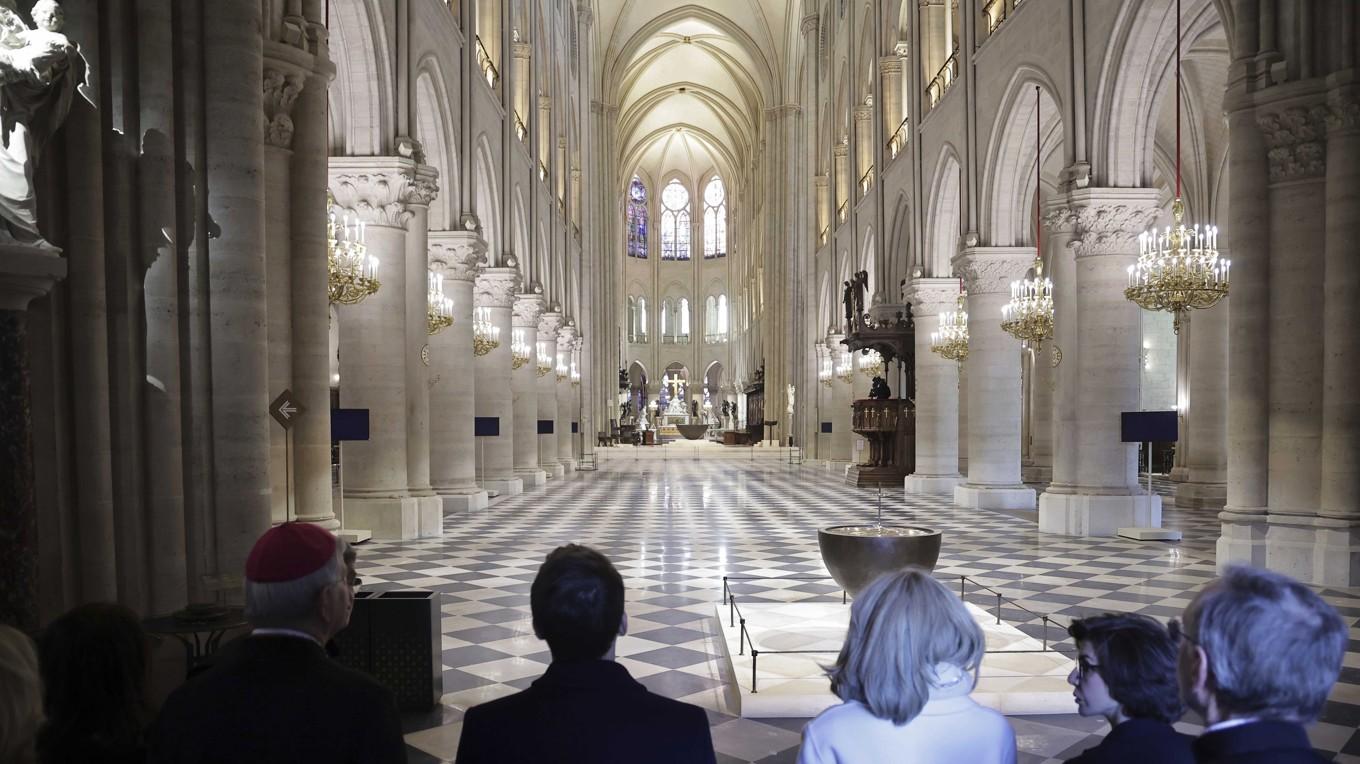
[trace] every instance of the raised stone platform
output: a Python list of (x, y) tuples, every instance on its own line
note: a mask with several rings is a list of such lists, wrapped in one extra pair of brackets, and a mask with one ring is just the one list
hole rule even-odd
[[(740, 652), (740, 622), (731, 627), (727, 605), (715, 605), (722, 634), (722, 642), (738, 691), (738, 713), (747, 718), (806, 718), (840, 702), (832, 693), (822, 666), (833, 663), (842, 644), (849, 620), (850, 606), (837, 603), (745, 603), (740, 605), (751, 642)], [(1042, 643), (1004, 622), (998, 625), (994, 616), (969, 603), (965, 605), (984, 631), (988, 650), (983, 661), (980, 681), (971, 695), (978, 703), (1008, 715), (1076, 713), (1071, 688), (1066, 679), (1076, 664), (1063, 653), (1041, 651)], [(757, 650), (824, 650), (828, 652), (793, 654), (763, 653), (757, 657), (756, 692), (752, 692), (752, 643)]]

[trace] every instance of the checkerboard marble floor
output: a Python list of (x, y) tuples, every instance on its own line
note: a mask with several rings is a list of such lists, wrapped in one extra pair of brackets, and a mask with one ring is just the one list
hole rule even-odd
[[(707, 708), (719, 762), (794, 762), (804, 719), (744, 719), (735, 717), (736, 681), (724, 664), (712, 603), (722, 598), (722, 577), (773, 577), (731, 583), (744, 602), (840, 601), (840, 591), (831, 581), (779, 580), (778, 576), (825, 576), (817, 547), (816, 528), (871, 517), (880, 502), (877, 490), (847, 488), (835, 474), (812, 464), (790, 465), (780, 458), (632, 460), (629, 448), (603, 449), (599, 471), (576, 473), (477, 511), (446, 517), (444, 537), (405, 542), (368, 542), (359, 547), (359, 571), (365, 590), (424, 589), (442, 592), (444, 693), (438, 709), (405, 719), (411, 762), (451, 761), (466, 708), (525, 688), (541, 674), (551, 657), (531, 632), (528, 591), (538, 565), (551, 548), (567, 542), (587, 543), (611, 557), (626, 581), (629, 633), (618, 645), (619, 661), (650, 690)], [(1213, 511), (1165, 509), (1164, 524), (1184, 531), (1181, 543), (1077, 538), (1040, 534), (1030, 513), (1005, 514), (954, 507), (947, 497), (904, 497), (900, 489), (881, 494), (884, 519), (942, 528), (946, 535), (936, 575), (954, 585), (967, 575), (967, 600), (991, 611), (997, 599), (978, 584), (1003, 592), (1002, 618), (1033, 637), (1045, 635), (1043, 616), (1053, 616), (1046, 635), (1060, 649), (1072, 649), (1063, 628), (1071, 617), (1110, 611), (1142, 612), (1163, 619), (1178, 615), (1197, 589), (1214, 575), (1213, 553), (1218, 527)], [(1351, 651), (1322, 719), (1309, 730), (1316, 747), (1339, 761), (1360, 762), (1360, 589), (1326, 589), (1321, 592), (1351, 624)], [(1024, 763), (1061, 761), (1090, 746), (1108, 730), (1104, 722), (1067, 715), (1011, 717)], [(1179, 725), (1192, 734), (1200, 728), (1189, 719)]]

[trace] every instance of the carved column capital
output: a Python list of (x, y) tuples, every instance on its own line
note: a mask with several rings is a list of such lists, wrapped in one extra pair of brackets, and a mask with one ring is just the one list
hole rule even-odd
[(1271, 109), (1263, 108), (1257, 115), (1257, 122), (1266, 143), (1270, 182), (1279, 182), (1320, 177), (1325, 171), (1325, 123), (1330, 111), (1326, 105), (1320, 103), (1311, 105), (1297, 105)]
[(420, 200), (434, 188), (431, 172), (422, 172), (414, 161), (401, 157), (333, 157), (329, 159), (330, 187), (337, 206), (367, 224), (396, 227), (404, 227), (413, 214), (407, 205), (427, 203)]
[(521, 279), (517, 269), (504, 267), (487, 267), (478, 275), (475, 284), (475, 305), (485, 307), (511, 308), (519, 291)]
[(512, 325), (516, 328), (537, 328), (541, 317), (546, 307), (546, 300), (541, 294), (527, 293), (514, 296)]
[(512, 43), (512, 57), (514, 58), (527, 60), (531, 58), (532, 50), (532, 43), (521, 40)]
[(897, 74), (901, 74), (903, 67), (902, 65), (903, 61), (901, 57), (894, 55), (879, 58), (879, 70), (882, 75)]
[(538, 323), (538, 330), (543, 338), (556, 340), (559, 330), (564, 326), (564, 317), (562, 313), (555, 309), (551, 309), (544, 312), (541, 316)]
[(1156, 189), (1086, 188), (1069, 194), (1064, 201), (1047, 205), (1044, 212), (1044, 224), (1048, 230), (1060, 233), (1069, 233), (1072, 237), (1071, 245), (1078, 256), (1108, 254), (1133, 254), (1137, 252), (1139, 235), (1157, 222), (1161, 212), (1159, 204), (1160, 193)]
[(431, 266), (441, 270), (447, 279), (474, 283), (486, 260), (487, 244), (479, 233), (471, 231), (432, 231), (428, 233), (429, 241), (429, 257)]
[(1328, 93), (1327, 106), (1328, 111), (1325, 120), (1327, 128), (1329, 134), (1337, 133), (1354, 132), (1360, 130), (1360, 87), (1352, 85), (1342, 88), (1334, 89)]
[(415, 168), (415, 172), (408, 198), (408, 204), (426, 206), (433, 202), (439, 192), (438, 179), (438, 171), (434, 167), (418, 163)]
[(913, 315), (917, 317), (935, 317), (941, 312), (955, 309), (960, 291), (959, 280), (954, 278), (922, 278), (911, 279), (908, 283), (904, 295), (911, 305)]
[(954, 271), (963, 278), (970, 295), (1002, 293), (1009, 291), (1011, 282), (1023, 278), (1033, 263), (1035, 249), (1024, 247), (975, 247), (966, 249), (952, 260)]
[(567, 316), (565, 325), (557, 331), (559, 347), (574, 347), (576, 342), (579, 338), (579, 332), (572, 319)]
[(268, 145), (290, 150), (293, 139), (294, 125), (291, 114), (297, 99), (305, 85), (305, 78), (301, 73), (288, 72), (272, 67), (265, 67), (263, 75), (263, 103), (265, 122), (265, 140)]

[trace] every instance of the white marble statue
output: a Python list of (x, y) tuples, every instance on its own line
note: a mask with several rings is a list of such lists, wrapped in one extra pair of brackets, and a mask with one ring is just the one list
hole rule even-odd
[(55, 132), (70, 110), (77, 88), (84, 83), (87, 67), (79, 51), (61, 31), (65, 19), (57, 0), (38, 0), (31, 13), (38, 28), (30, 29), (16, 11), (13, 0), (0, 0), (0, 240), (12, 240), (46, 247), (38, 228), (34, 184), (34, 163), (44, 144)]

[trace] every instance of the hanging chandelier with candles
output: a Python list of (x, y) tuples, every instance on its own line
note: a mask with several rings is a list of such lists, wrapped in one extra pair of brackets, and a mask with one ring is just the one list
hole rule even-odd
[(861, 373), (868, 378), (879, 376), (885, 373), (886, 367), (882, 355), (876, 350), (869, 349), (861, 352), (858, 362), (858, 366)]
[(451, 325), (453, 321), (453, 300), (445, 295), (443, 275), (434, 271), (428, 271), (427, 313), (427, 331), (429, 335), (434, 335)]
[(573, 360), (570, 367), (570, 378), (572, 386), (579, 386), (581, 382), (581, 375), (576, 361)]
[(833, 361), (829, 354), (823, 354), (820, 360), (818, 374), (818, 378), (819, 382), (827, 387), (831, 387), (834, 374)]
[(854, 374), (854, 370), (853, 359), (850, 353), (846, 352), (840, 354), (835, 367), (835, 376), (843, 382), (849, 384), (853, 382)]
[(551, 355), (547, 350), (547, 341), (538, 341), (536, 351), (537, 360), (536, 371), (538, 377), (543, 377), (553, 371), (553, 359)]
[(1218, 228), (1211, 224), (1187, 226), (1183, 223), (1185, 209), (1181, 194), (1181, 67), (1180, 48), (1181, 28), (1180, 4), (1177, 0), (1176, 73), (1176, 190), (1172, 207), (1173, 225), (1160, 231), (1154, 228), (1139, 235), (1139, 259), (1128, 268), (1129, 283), (1124, 292), (1126, 298), (1145, 310), (1170, 312), (1174, 315), (1173, 328), (1178, 335), (1187, 310), (1211, 308), (1229, 293), (1231, 262), (1218, 256)]
[(476, 309), (474, 313), (473, 326), (474, 333), (473, 344), (474, 355), (484, 356), (500, 346), (499, 335), (501, 329), (492, 322), (489, 308), (483, 306)]
[(513, 329), (511, 349), (512, 353), (512, 369), (518, 370), (531, 361), (533, 354), (525, 339), (525, 330), (521, 329)]
[(567, 380), (570, 372), (564, 355), (560, 353), (556, 360), (555, 375), (558, 382), (562, 382)]
[(939, 329), (931, 334), (930, 350), (947, 359), (962, 363), (968, 357), (969, 347), (968, 315), (965, 309), (966, 293), (960, 284), (960, 291), (957, 300), (957, 310), (939, 313)]
[(329, 210), (327, 244), (328, 276), (328, 295), (330, 303), (348, 305), (357, 304), (377, 291), (381, 285), (377, 275), (379, 264), (378, 258), (368, 254), (365, 242), (366, 224), (357, 220), (352, 222), (347, 214), (338, 221), (333, 209), (335, 202), (334, 197), (327, 191), (327, 205)]
[(1042, 234), (1040, 192), (1042, 186), (1040, 173), (1042, 156), (1039, 117), (1041, 112), (1039, 88), (1036, 84), (1035, 143), (1036, 150), (1035, 173), (1035, 238), (1036, 256), (1033, 266), (1033, 278), (1011, 282), (1011, 298), (1002, 308), (1002, 318), (1001, 325), (1004, 331), (1021, 341), (1023, 348), (1038, 351), (1044, 341), (1052, 338), (1054, 330), (1054, 314), (1053, 285), (1051, 280), (1043, 276), (1042, 250)]

